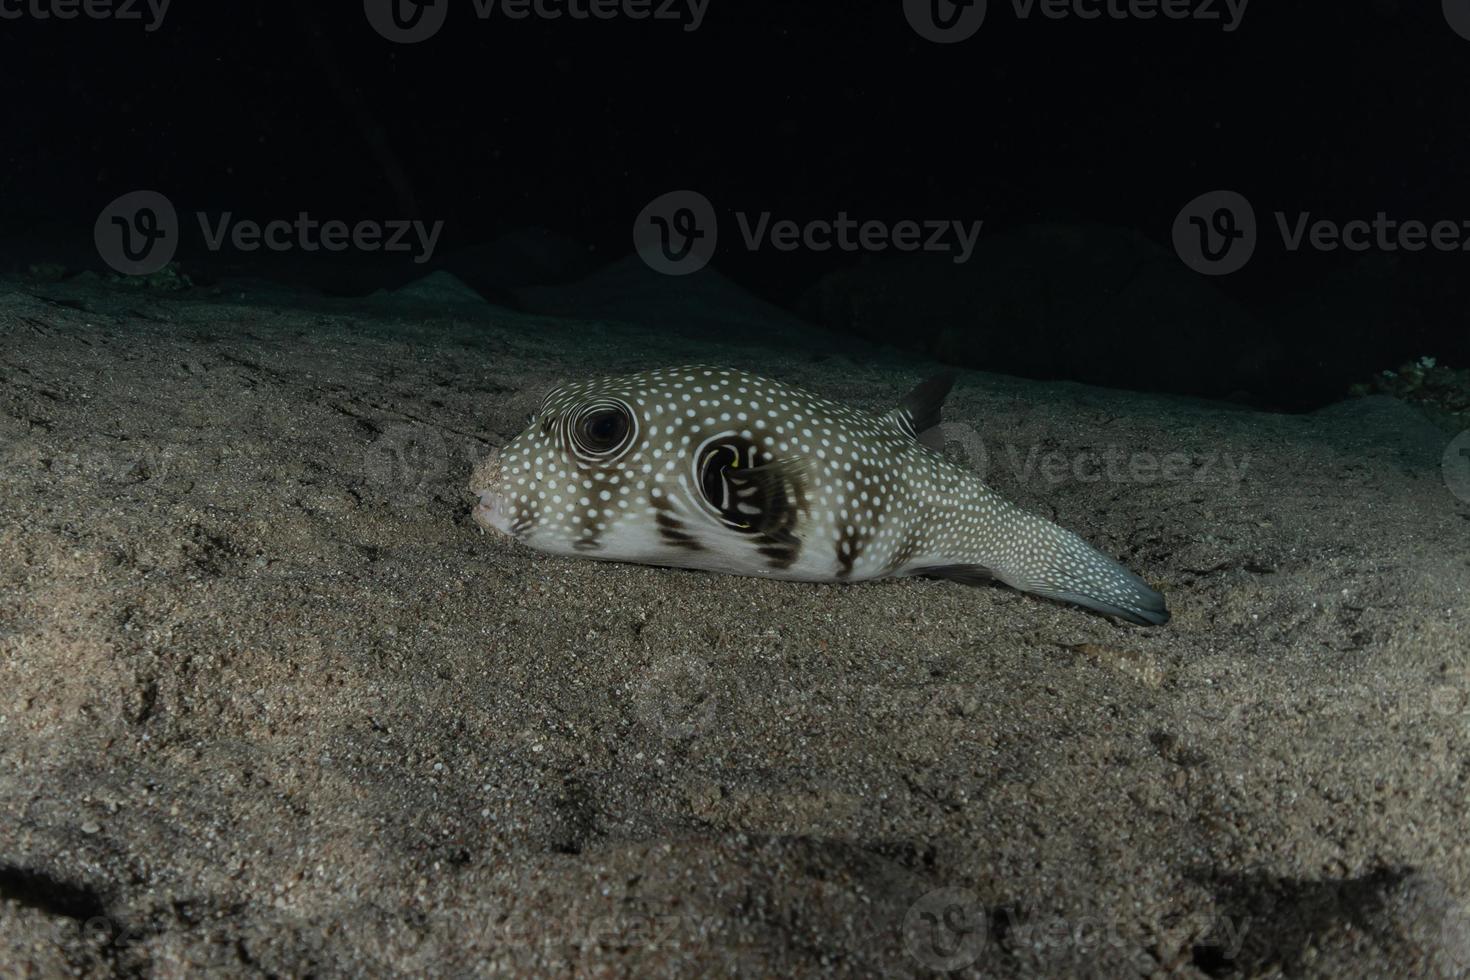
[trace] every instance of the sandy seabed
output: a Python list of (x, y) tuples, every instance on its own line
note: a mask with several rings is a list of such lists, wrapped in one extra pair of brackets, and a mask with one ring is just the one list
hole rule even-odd
[(869, 409), (887, 409), (934, 366), (885, 350), (836, 343), (750, 308), (698, 336), (670, 337), (657, 310), (620, 320), (500, 309), (444, 282), (359, 301), (318, 299), (251, 282), (165, 296), (81, 278), (62, 283), (0, 282), (0, 967), (3, 976), (607, 975), (1316, 976), (1463, 976), (1470, 968), (1470, 495), (1440, 467), (1449, 439), (1399, 402), (1371, 397), (1292, 417), (1174, 398), (965, 373), (949, 403), (950, 452), (984, 468), (992, 486), (1121, 558), (1169, 596), (1172, 624), (1143, 630), (1005, 590), (922, 579), (849, 586), (796, 584), (546, 557), (481, 532), (470, 520), (470, 468), (516, 432), (551, 384), (574, 377), (698, 361), (753, 369)]

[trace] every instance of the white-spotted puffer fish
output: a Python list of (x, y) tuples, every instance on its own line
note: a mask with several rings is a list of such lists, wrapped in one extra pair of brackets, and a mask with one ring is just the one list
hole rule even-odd
[(1072, 533), (1001, 498), (974, 474), (950, 462), (930, 445), (952, 374), (925, 381), (896, 409), (882, 416), (858, 410), (783, 383), (730, 369), (683, 367), (565, 384), (550, 392), (527, 429), (476, 470), (471, 489), (481, 498), (473, 519), (542, 552), (793, 580), (853, 582), (896, 576), (933, 575), (973, 584), (995, 579), (1019, 590), (1078, 605), (1137, 624), (1160, 625), (1170, 618), (1162, 594)]

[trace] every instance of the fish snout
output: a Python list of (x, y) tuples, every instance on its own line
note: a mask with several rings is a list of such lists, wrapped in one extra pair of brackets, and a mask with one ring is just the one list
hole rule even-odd
[(476, 523), (482, 527), (512, 537), (511, 530), (513, 519), (504, 505), (500, 496), (492, 493), (481, 494), (479, 502), (474, 508), (472, 516)]
[(514, 520), (514, 508), (503, 484), (501, 454), (497, 450), (475, 468), (470, 481), (470, 490), (480, 498), (472, 513), (473, 520), (482, 528), (510, 536)]

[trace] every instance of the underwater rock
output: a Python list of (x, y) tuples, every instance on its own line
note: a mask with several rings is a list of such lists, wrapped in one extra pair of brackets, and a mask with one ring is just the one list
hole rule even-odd
[(381, 290), (373, 294), (374, 299), (401, 301), (431, 307), (441, 306), (472, 305), (482, 306), (486, 304), (486, 299), (451, 273), (440, 270), (431, 273), (409, 284), (394, 290)]
[(1454, 433), (1470, 426), (1470, 369), (1455, 370), (1440, 364), (1432, 357), (1425, 356), (1401, 365), (1395, 370), (1384, 370), (1369, 382), (1352, 386), (1351, 393), (1360, 397), (1376, 393), (1393, 397), (1416, 406), (1438, 426)]

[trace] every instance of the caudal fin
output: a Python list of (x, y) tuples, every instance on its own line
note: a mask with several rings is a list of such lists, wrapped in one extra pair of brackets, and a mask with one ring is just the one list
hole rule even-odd
[(1064, 570), (1061, 574), (1049, 571), (1038, 574), (998, 574), (1000, 579), (1016, 589), (1069, 603), (1144, 626), (1165, 625), (1171, 618), (1164, 596), (1131, 571), (1098, 552), (1094, 552), (1099, 560), (1079, 573), (1073, 569)]
[(1037, 516), (1017, 511), (1014, 518), (1022, 547), (1017, 548), (1012, 559), (996, 569), (997, 577), (1016, 589), (1071, 603), (1141, 625), (1163, 625), (1171, 619), (1164, 596), (1132, 571), (1094, 548), (1077, 535)]
[(1171, 620), (1164, 596), (1129, 569), (1094, 548), (1078, 536), (1035, 515), (1015, 509), (1008, 517), (1003, 532), (995, 535), (996, 549), (982, 563), (925, 568), (922, 573), (973, 584), (992, 577), (1018, 590), (1069, 603), (1146, 627), (1162, 625)]

